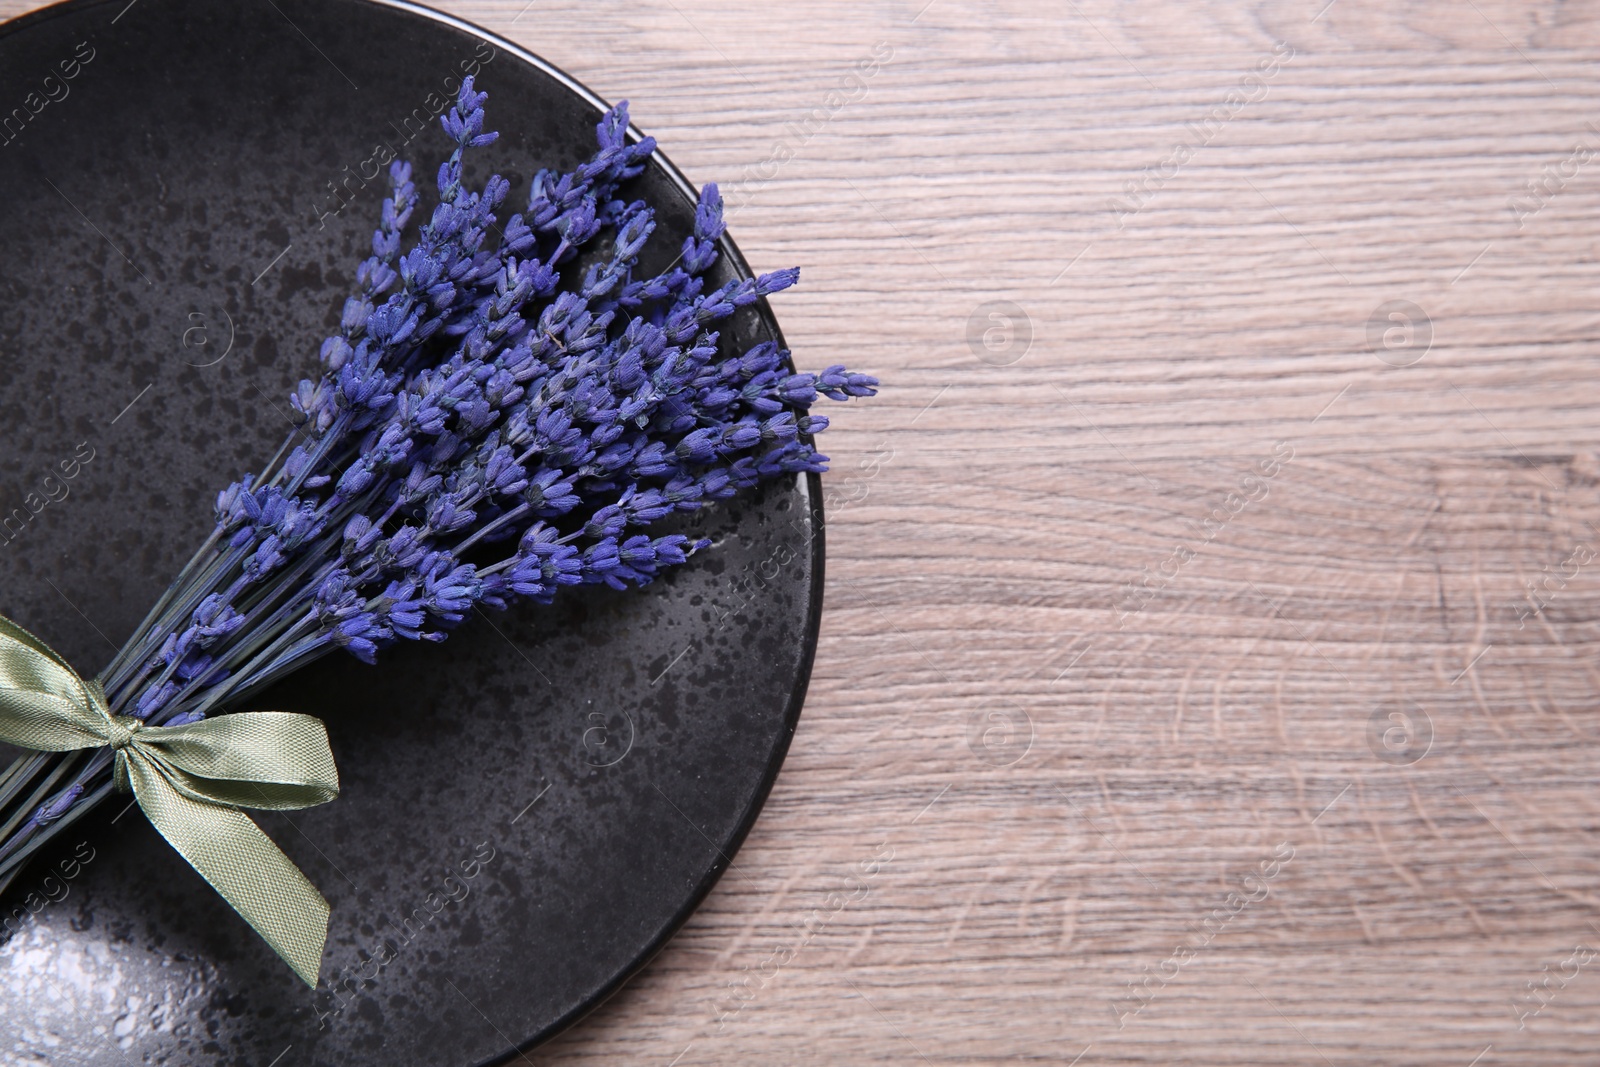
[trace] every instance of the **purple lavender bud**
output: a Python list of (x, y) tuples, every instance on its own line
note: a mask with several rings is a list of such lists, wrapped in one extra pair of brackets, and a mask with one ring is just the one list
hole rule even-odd
[[(238, 499), (238, 503), (247, 521), (253, 524), (258, 523), (262, 517), (262, 501), (267, 499), (268, 489), (263, 489), (241, 494)], [(294, 456), (291, 452), (290, 461), (294, 461)]]
[(435, 498), (427, 510), (427, 521), (429, 529), (436, 534), (452, 532), (470, 525), (476, 518), (476, 512), (469, 508), (461, 508), (448, 497)]
[(755, 460), (747, 456), (737, 460), (727, 468), (729, 479), (729, 485), (736, 491), (754, 487), (760, 481), (760, 475)]
[(777, 441), (790, 441), (796, 438), (798, 431), (793, 412), (783, 411), (769, 418), (760, 423), (759, 440), (766, 443)]
[(344, 648), (359, 659), (369, 664), (375, 664), (378, 647), (373, 638), (374, 633), (380, 632), (371, 614), (363, 614), (341, 622), (329, 631), (329, 638), (335, 646)]
[(630, 488), (624, 495), (618, 505), (625, 510), (629, 525), (643, 525), (664, 517), (675, 510), (674, 503), (661, 490), (653, 488), (640, 491)]
[(373, 480), (373, 473), (366, 461), (359, 461), (348, 467), (337, 483), (337, 492), (342, 499), (351, 499), (359, 495)]
[(404, 302), (393, 300), (371, 312), (366, 319), (367, 333), (378, 343), (391, 346), (399, 346), (414, 333), (420, 319), (420, 311), (406, 307)]
[[(688, 544), (688, 540), (684, 535), (675, 534), (656, 539), (654, 544), (657, 566), (662, 567), (679, 565), (687, 561), (687, 551), (684, 546)], [(697, 544), (709, 546), (710, 541), (704, 541)]]
[(600, 230), (600, 222), (597, 217), (597, 205), (592, 197), (587, 197), (562, 215), (556, 220), (555, 227), (562, 240), (561, 249), (551, 257), (551, 263), (558, 263), (572, 254), (576, 247), (585, 243)]
[(468, 396), (460, 401), (456, 409), (457, 429), (462, 435), (469, 438), (476, 437), (494, 423), (496, 416), (495, 410), (486, 399), (480, 394)]
[(507, 575), (507, 586), (514, 595), (538, 599), (546, 597), (554, 591), (555, 585), (546, 578), (541, 560), (536, 557), (520, 557)]
[(720, 435), (717, 429), (712, 426), (692, 431), (680, 441), (674, 450), (675, 455), (682, 460), (697, 463), (707, 463), (715, 458), (718, 439)]
[(801, 406), (809, 406), (817, 398), (816, 379), (814, 375), (802, 373), (789, 376), (780, 383), (778, 388), (779, 396), (783, 401)]
[(405, 571), (418, 566), (425, 554), (424, 541), (421, 530), (413, 526), (405, 526), (400, 529), (381, 546), (380, 552), (386, 569)]
[(618, 556), (621, 562), (636, 569), (654, 570), (656, 556), (654, 546), (649, 536), (641, 534), (629, 538), (618, 547)]
[(185, 658), (175, 671), (175, 676), (181, 681), (190, 681), (207, 673), (215, 661), (213, 657), (196, 651)]
[(475, 579), (475, 568), (470, 564), (449, 565), (454, 562), (441, 553), (433, 570), (423, 579), (423, 600), (429, 611), (449, 621), (459, 621), (472, 604)]
[(755, 292), (761, 296), (768, 296), (784, 290), (796, 284), (800, 276), (800, 268), (787, 268), (761, 275), (756, 279)]
[(694, 223), (694, 235), (703, 240), (714, 241), (721, 237), (725, 229), (723, 216), (724, 204), (717, 183), (707, 183), (700, 192), (696, 209)]
[(509, 580), (504, 574), (496, 573), (480, 577), (476, 595), (476, 603), (479, 607), (502, 611), (508, 607), (508, 597), (511, 593)]
[(151, 715), (162, 707), (175, 695), (179, 688), (176, 682), (168, 680), (156, 688), (148, 690), (141, 696), (134, 711), (134, 717), (143, 720), (148, 720)]
[(85, 788), (83, 784), (74, 784), (56, 797), (38, 808), (31, 820), (35, 826), (43, 826), (55, 821), (65, 814), (82, 794)]
[(671, 480), (663, 492), (666, 500), (670, 502), (676, 510), (695, 510), (705, 492), (703, 486), (694, 479), (680, 476)]
[(193, 612), (192, 619), (196, 625), (208, 626), (222, 615), (228, 608), (227, 599), (220, 594), (214, 593), (205, 597)]
[(437, 492), (443, 481), (442, 477), (430, 472), (427, 464), (419, 462), (413, 464), (404, 483), (402, 494), (403, 499), (414, 500), (423, 499)]
[[(753, 418), (747, 418), (723, 428), (721, 446), (729, 450), (742, 450), (753, 446), (762, 441), (765, 435), (763, 426)], [(678, 454), (683, 455), (682, 445)]]
[(519, 493), (529, 484), (524, 468), (515, 462), (515, 455), (510, 447), (501, 447), (491, 456), (485, 471), (486, 480), (496, 493), (504, 495), (514, 495)]
[(357, 515), (347, 522), (342, 537), (341, 553), (346, 560), (363, 556), (370, 552), (382, 537), (382, 529), (365, 516)]
[(341, 328), (348, 331), (357, 329), (369, 321), (369, 317), (375, 313), (371, 304), (367, 301), (358, 297), (353, 297), (346, 300), (341, 321)]
[(598, 510), (583, 529), (584, 535), (591, 538), (615, 538), (627, 525), (627, 515), (621, 507), (614, 505), (609, 505)]
[(673, 468), (667, 457), (667, 445), (660, 441), (653, 441), (639, 452), (634, 462), (633, 471), (637, 477), (653, 477), (668, 473)]
[(626, 584), (618, 573), (624, 566), (618, 555), (618, 546), (614, 538), (608, 538), (591, 546), (582, 553), (582, 561), (585, 577), (595, 580), (604, 580), (614, 588), (625, 588)]
[(424, 604), (415, 598), (416, 584), (410, 580), (391, 582), (383, 594), (383, 600), (389, 604), (386, 610), (387, 623), (397, 636), (408, 639), (418, 639), (421, 635), (421, 629), (425, 622)]
[(246, 573), (253, 577), (257, 577), (273, 570), (283, 563), (285, 558), (280, 550), (280, 539), (274, 534), (268, 536), (261, 541), (247, 567)]
[(258, 492), (257, 499), (260, 503), (260, 513), (256, 524), (263, 529), (275, 529), (280, 526), (289, 512), (291, 505), (289, 499), (280, 488), (269, 486)]
[(290, 508), (279, 525), (278, 532), (284, 552), (296, 552), (301, 546), (318, 535), (325, 525), (325, 521), (314, 504), (306, 500), (298, 508)]
[(245, 616), (234, 609), (221, 593), (214, 593), (203, 599), (191, 615), (192, 627), (196, 641), (203, 645), (208, 645), (234, 632), (245, 623)]
[(240, 480), (231, 484), (217, 496), (215, 507), (215, 512), (219, 523), (229, 523), (242, 520), (242, 515), (238, 514), (242, 497), (249, 494), (254, 475), (247, 475)]
[(323, 344), (321, 351), (321, 360), (325, 363), (328, 373), (337, 373), (353, 354), (353, 349), (347, 340), (342, 337), (330, 337)]
[(483, 389), (486, 402), (496, 409), (503, 409), (517, 402), (524, 395), (524, 391), (511, 372), (504, 369), (496, 369)]
[(519, 256), (525, 255), (536, 247), (537, 238), (520, 213), (512, 216), (504, 227), (501, 249), (505, 252)]
[(462, 113), (480, 112), (489, 95), (485, 92), (478, 92), (474, 90), (475, 75), (468, 75), (463, 81), (458, 91), (456, 110)]
[(876, 387), (880, 384), (876, 378), (867, 375), (848, 372), (841, 364), (830, 367), (817, 377), (817, 391), (835, 400), (843, 400), (849, 397), (862, 397), (876, 395)]
[(607, 112), (596, 126), (597, 142), (602, 149), (618, 149), (626, 145), (626, 132), (629, 122), (628, 101), (622, 100)]

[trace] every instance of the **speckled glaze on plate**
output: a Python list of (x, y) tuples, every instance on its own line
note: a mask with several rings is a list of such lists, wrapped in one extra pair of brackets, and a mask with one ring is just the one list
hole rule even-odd
[[(717, 547), (642, 593), (583, 590), (554, 604), (474, 621), (443, 645), (397, 650), (376, 670), (342, 657), (322, 662), (254, 704), (321, 715), (329, 726), (345, 792), (333, 805), (257, 819), (330, 900), (334, 912), (319, 991), (310, 993), (134, 812), (113, 802), (76, 826), (30, 868), (4, 900), (11, 935), (0, 950), (0, 1064), (477, 1064), (499, 1062), (559, 1031), (604, 999), (654, 954), (708, 892), (749, 829), (782, 763), (806, 687), (819, 617), (822, 549), (816, 478), (788, 480), (690, 523)], [(409, 5), (341, 0), (87, 0), (45, 9), (0, 28), (0, 523), (0, 611), (42, 635), (86, 673), (102, 666), (209, 528), (214, 492), (268, 456), (286, 430), (285, 397), (334, 325), (383, 198), (374, 160), (388, 145), (414, 161), (424, 189), (446, 149), (432, 114), (473, 62), (501, 138), (468, 174), (476, 182), (493, 169), (513, 178), (515, 203), (537, 166), (570, 167), (589, 155), (600, 102), (547, 64), (467, 25)], [(693, 219), (690, 186), (663, 160), (630, 190), (661, 209), (645, 267), (669, 264)], [(737, 318), (724, 343), (744, 345), (778, 334), (763, 306)], [(729, 244), (718, 282), (746, 268)]]

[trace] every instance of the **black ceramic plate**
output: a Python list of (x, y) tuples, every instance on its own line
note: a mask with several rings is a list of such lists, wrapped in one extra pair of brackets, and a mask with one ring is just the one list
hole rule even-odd
[[(571, 1024), (650, 958), (707, 893), (749, 829), (785, 754), (807, 683), (818, 618), (822, 554), (815, 478), (789, 480), (694, 522), (717, 546), (668, 579), (635, 594), (585, 589), (554, 604), (474, 621), (443, 645), (395, 651), (376, 669), (345, 659), (325, 661), (255, 703), (318, 714), (328, 723), (345, 790), (333, 805), (258, 820), (329, 899), (333, 915), (321, 986), (313, 995), (158, 837), (140, 815), (113, 803), (77, 825), (5, 897), (11, 935), (0, 950), (0, 1063), (473, 1064), (499, 1061)], [(514, 179), (514, 202), (539, 166), (570, 168), (591, 153), (600, 101), (547, 64), (469, 26), (413, 7), (346, 0), (111, 0), (58, 5), (0, 28), (0, 608), (87, 670), (103, 665), (209, 528), (214, 492), (267, 457), (286, 431), (285, 397), (336, 322), (383, 197), (372, 160), (388, 145), (414, 161), (424, 189), (446, 150), (433, 115), (474, 63), (501, 138), (469, 173), (475, 183), (493, 169)], [(663, 161), (635, 184), (661, 211), (646, 267), (666, 267), (693, 219), (690, 186)], [(777, 336), (767, 309), (754, 308), (724, 334), (730, 346)], [(719, 282), (745, 267), (729, 244)]]

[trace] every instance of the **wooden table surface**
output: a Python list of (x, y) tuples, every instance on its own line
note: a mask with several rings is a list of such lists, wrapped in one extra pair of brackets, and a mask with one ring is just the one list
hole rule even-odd
[[(786, 768), (734, 868), (670, 947), (616, 998), (527, 1061), (544, 1064), (1536, 1064), (1600, 1063), (1600, 700), (1600, 421), (1596, 367), (1600, 149), (1595, 72), (1600, 3), (1545, 0), (988, 0), (824, 0), (787, 4), (702, 0), (472, 0), (439, 5), (534, 50), (632, 112), (693, 180), (725, 183), (737, 240), (759, 270), (799, 263), (805, 279), (775, 305), (802, 366), (845, 362), (885, 380), (878, 399), (831, 412), (827, 604), (811, 693)], [(0, 0), (0, 17), (40, 5)]]

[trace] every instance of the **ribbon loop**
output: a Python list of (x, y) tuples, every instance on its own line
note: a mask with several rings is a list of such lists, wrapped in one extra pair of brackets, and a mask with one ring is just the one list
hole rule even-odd
[(112, 716), (99, 680), (84, 681), (52, 648), (0, 615), (0, 740), (35, 750), (57, 752), (106, 746), (114, 749), (116, 787), (130, 791), (159, 833), (217, 890), (310, 987), (316, 986), (330, 913), (326, 901), (280, 849), (239, 808), (291, 810), (327, 803), (339, 794), (338, 776), (324, 726), (314, 717), (284, 712), (237, 713), (174, 727), (148, 726), (136, 718)]

